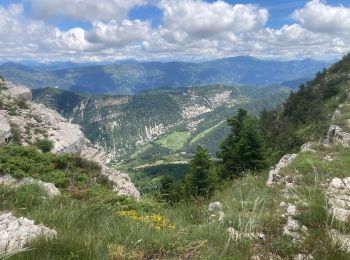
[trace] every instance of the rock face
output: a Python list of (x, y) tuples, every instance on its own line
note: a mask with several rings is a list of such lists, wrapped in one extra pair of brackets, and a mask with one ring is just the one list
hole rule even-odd
[(132, 182), (129, 176), (120, 172), (113, 170), (112, 170), (105, 166), (103, 166), (102, 169), (101, 174), (107, 176), (109, 180), (113, 183), (114, 187), (114, 191), (118, 192), (119, 194), (133, 197), (136, 199), (140, 199), (140, 194)]
[(11, 128), (9, 123), (7, 119), (4, 115), (3, 116), (0, 110), (0, 143), (4, 143), (7, 139), (11, 137), (12, 133), (11, 132)]
[(3, 95), (8, 96), (14, 98), (23, 99), (29, 101), (33, 100), (32, 99), (32, 94), (29, 88), (28, 88), (24, 86), (20, 86), (14, 85), (8, 82), (6, 82), (7, 87), (2, 93)]
[(327, 199), (330, 206), (330, 211), (333, 216), (338, 220), (343, 222), (347, 221), (350, 215), (350, 177), (349, 177), (342, 179), (338, 178), (334, 178), (331, 182), (328, 189), (327, 194)]
[(11, 251), (23, 248), (26, 244), (35, 239), (42, 236), (48, 239), (52, 239), (57, 236), (57, 232), (41, 224), (39, 225), (35, 225), (33, 220), (31, 220), (22, 217), (18, 218), (9, 213), (0, 212), (0, 253), (11, 252)]
[(279, 163), (272, 167), (269, 173), (267, 184), (269, 186), (270, 186), (277, 182), (281, 179), (280, 172), (282, 168), (286, 167), (292, 163), (297, 156), (297, 154), (286, 154), (280, 159)]
[(79, 155), (89, 160), (97, 162), (102, 168), (102, 174), (108, 177), (114, 186), (114, 190), (121, 194), (131, 196), (137, 199), (140, 199), (140, 194), (127, 175), (107, 168), (106, 164), (109, 162), (109, 158), (103, 150), (93, 146), (89, 140), (84, 135), (81, 131), (78, 125), (70, 123), (55, 111), (47, 108), (43, 105), (37, 104), (31, 102), (31, 93), (28, 88), (21, 86), (15, 86), (10, 83), (6, 83), (6, 89), (1, 91), (0, 94), (4, 99), (9, 107), (16, 104), (16, 100), (21, 99), (26, 101), (25, 106), (16, 108), (15, 113), (10, 113), (10, 111), (0, 110), (0, 145), (4, 143), (6, 139), (12, 137), (11, 129), (9, 129), (10, 123), (16, 126), (20, 135), (20, 141), (22, 145), (27, 145), (35, 142), (36, 139), (42, 139), (47, 138), (53, 142), (54, 146), (52, 153), (71, 153)]
[(329, 129), (326, 137), (324, 141), (323, 142), (324, 145), (340, 145), (346, 147), (350, 146), (349, 145), (350, 139), (350, 134), (343, 132), (342, 128), (339, 128), (341, 127), (335, 125), (331, 125)]
[(50, 183), (43, 182), (43, 181), (30, 178), (24, 178), (20, 180), (17, 180), (11, 176), (7, 174), (6, 175), (0, 176), (0, 184), (13, 187), (17, 187), (25, 185), (33, 184), (37, 184), (38, 185), (51, 197), (57, 196), (61, 194), (60, 189), (56, 188), (54, 184)]

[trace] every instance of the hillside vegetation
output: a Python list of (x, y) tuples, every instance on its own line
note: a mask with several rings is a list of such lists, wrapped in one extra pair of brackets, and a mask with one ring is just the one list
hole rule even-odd
[[(48, 240), (42, 238), (31, 242), (24, 251), (16, 253), (11, 259), (236, 259), (350, 259), (350, 212), (347, 202), (349, 197), (350, 137), (349, 131), (350, 107), (349, 90), (350, 54), (329, 69), (317, 75), (315, 79), (290, 95), (284, 104), (277, 109), (263, 112), (259, 126), (255, 118), (242, 110), (234, 116), (229, 118), (230, 128), (225, 140), (238, 140), (238, 142), (224, 142), (221, 148), (222, 161), (212, 162), (204, 148), (197, 148), (196, 155), (191, 159), (190, 169), (183, 183), (179, 187), (185, 196), (172, 203), (168, 202), (162, 191), (172, 189), (172, 180), (163, 181), (158, 194), (146, 196), (137, 201), (108, 192), (89, 197), (72, 196), (63, 189), (63, 194), (54, 198), (47, 197), (38, 187), (26, 186), (15, 189), (0, 185), (0, 210), (13, 212), (19, 216), (24, 216), (57, 230), (57, 238)], [(229, 176), (222, 176), (220, 181), (213, 177), (224, 168), (232, 166), (224, 163), (229, 160), (239, 160), (242, 164)], [(296, 153), (283, 156), (279, 163), (269, 171), (261, 162), (273, 161), (285, 151)], [(256, 161), (252, 159), (255, 153), (263, 156)], [(304, 141), (309, 143), (300, 148)], [(190, 187), (202, 188), (196, 191)], [(266, 134), (261, 137), (260, 130)], [(171, 139), (164, 143), (171, 144)]]
[(63, 91), (56, 89), (33, 90), (34, 100), (54, 109), (81, 126), (84, 133), (91, 141), (104, 147), (119, 158), (127, 159), (131, 156), (133, 160), (138, 157), (140, 161), (144, 160), (149, 161), (153, 160), (152, 154), (156, 153), (158, 157), (178, 153), (193, 153), (197, 145), (202, 145), (214, 155), (218, 145), (222, 140), (229, 130), (225, 120), (234, 114), (241, 107), (256, 115), (264, 108), (269, 109), (281, 103), (289, 93), (289, 89), (276, 86), (264, 87), (212, 85), (210, 86), (187, 88), (170, 91), (153, 91), (134, 96), (90, 96)]

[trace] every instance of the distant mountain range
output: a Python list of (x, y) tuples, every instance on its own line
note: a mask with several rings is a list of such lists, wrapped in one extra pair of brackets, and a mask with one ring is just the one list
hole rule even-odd
[(44, 64), (33, 62), (26, 62), (22, 64), (9, 62), (0, 65), (0, 75), (15, 83), (26, 85), (33, 89), (51, 87), (80, 92), (102, 94), (110, 94), (131, 95), (152, 89), (169, 89), (179, 87), (196, 86), (214, 84), (243, 84), (264, 86), (286, 82), (291, 88), (305, 79), (312, 78), (315, 73), (329, 66), (328, 62), (323, 62), (310, 59), (287, 61), (278, 61), (262, 60), (248, 56), (238, 56), (199, 63), (177, 62), (146, 62), (128, 61), (110, 64), (92, 64), (86, 63), (82, 64), (69, 62), (59, 62)]

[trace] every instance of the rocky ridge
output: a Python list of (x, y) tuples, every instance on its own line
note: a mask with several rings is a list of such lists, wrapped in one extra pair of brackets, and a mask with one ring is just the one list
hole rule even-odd
[[(282, 196), (284, 201), (281, 202), (280, 207), (283, 213), (282, 216), (286, 219), (286, 223), (283, 228), (283, 234), (292, 238), (294, 243), (301, 243), (308, 235), (308, 228), (300, 223), (297, 216), (300, 214), (299, 206), (308, 207), (308, 204), (301, 198), (297, 191), (298, 186), (302, 183), (302, 176), (298, 174), (298, 170), (293, 165), (294, 161), (300, 154), (287, 154), (270, 170), (267, 182), (267, 186), (280, 185)], [(348, 223), (350, 215), (350, 177), (342, 178), (334, 177), (336, 178), (328, 179), (326, 183), (321, 183), (320, 186), (324, 191), (326, 199), (328, 203), (328, 211), (330, 216), (341, 223)], [(332, 117), (332, 123), (324, 139), (319, 142), (310, 142), (303, 145), (300, 150), (301, 153), (318, 153), (321, 149), (323, 152), (333, 148), (341, 149), (349, 147), (350, 139), (350, 134), (345, 131), (339, 126), (335, 124), (342, 115), (341, 109), (337, 109)], [(330, 229), (328, 233), (329, 238), (344, 251), (350, 252), (350, 234), (345, 234), (341, 231), (336, 229)], [(323, 161), (332, 162), (334, 159), (329, 153), (323, 156)], [(315, 178), (316, 180), (318, 173), (317, 168), (311, 164)], [(311, 255), (301, 257), (301, 259), (313, 259)], [(344, 106), (340, 104), (340, 108)], [(345, 122), (349, 122), (348, 118)]]
[(54, 143), (53, 153), (71, 153), (79, 155), (89, 160), (97, 162), (101, 167), (101, 174), (107, 176), (112, 183), (116, 192), (139, 199), (140, 194), (131, 181), (128, 175), (109, 169), (106, 165), (109, 161), (108, 155), (100, 148), (93, 145), (84, 135), (78, 125), (69, 122), (55, 111), (40, 104), (33, 103), (32, 98), (31, 91), (24, 86), (17, 86), (10, 83), (2, 81), (0, 95), (2, 102), (2, 107), (0, 111), (0, 144), (10, 143), (15, 140), (25, 146), (33, 143), (39, 139), (49, 139)]

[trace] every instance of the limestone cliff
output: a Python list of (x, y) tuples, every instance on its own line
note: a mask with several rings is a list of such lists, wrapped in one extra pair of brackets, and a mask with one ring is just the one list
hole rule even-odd
[(0, 81), (0, 144), (8, 144), (13, 142), (17, 142), (24, 146), (32, 144), (39, 139), (49, 139), (54, 143), (53, 153), (71, 153), (79, 155), (89, 160), (97, 162), (101, 167), (101, 174), (107, 176), (114, 186), (114, 190), (118, 193), (140, 199), (140, 194), (127, 175), (120, 172), (109, 169), (106, 165), (109, 161), (109, 156), (100, 148), (93, 145), (85, 136), (78, 125), (69, 122), (55, 111), (40, 104), (33, 103), (32, 98), (31, 91), (24, 86), (17, 86), (8, 82)]

